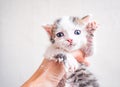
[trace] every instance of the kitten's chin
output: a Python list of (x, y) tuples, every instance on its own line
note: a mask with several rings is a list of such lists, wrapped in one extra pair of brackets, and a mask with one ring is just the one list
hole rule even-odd
[(66, 45), (62, 44), (64, 45), (58, 44), (53, 44), (55, 48), (56, 47), (60, 49), (62, 49), (69, 52), (79, 49), (79, 47), (75, 44), (70, 45)]
[(79, 49), (80, 48), (75, 45), (70, 45), (72, 46), (68, 46), (67, 48), (64, 48), (66, 51), (71, 52)]
[(78, 48), (72, 47), (74, 48), (69, 49), (70, 52), (80, 49)]

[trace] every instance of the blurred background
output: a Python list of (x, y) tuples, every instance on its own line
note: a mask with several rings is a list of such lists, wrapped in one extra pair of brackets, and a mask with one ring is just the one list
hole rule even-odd
[(36, 70), (39, 66), (43, 58), (43, 55), (46, 49), (50, 43), (47, 35), (43, 28), (41, 27), (43, 24), (47, 24), (51, 23), (57, 18), (64, 16), (83, 16), (86, 14), (91, 13), (99, 25), (98, 29), (95, 33), (95, 47), (96, 53), (91, 57), (87, 59), (90, 63), (90, 70), (95, 73), (101, 86), (99, 87), (120, 87), (120, 33), (120, 1), (118, 0), (0, 0), (0, 87), (20, 87)]

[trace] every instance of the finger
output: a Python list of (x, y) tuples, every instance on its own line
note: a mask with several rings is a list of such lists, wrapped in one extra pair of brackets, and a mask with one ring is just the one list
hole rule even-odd
[(90, 64), (89, 62), (85, 61), (84, 60), (84, 64), (87, 66), (91, 65)]
[(55, 84), (56, 86), (61, 79), (62, 79), (65, 74), (65, 70), (64, 65), (63, 63), (56, 62), (53, 60), (51, 60), (49, 65), (48, 68), (48, 69), (45, 73), (49, 80)]
[(77, 51), (73, 51), (72, 54), (76, 59), (78, 62), (83, 62), (85, 58), (84, 59), (84, 55), (82, 51), (80, 50), (75, 50)]

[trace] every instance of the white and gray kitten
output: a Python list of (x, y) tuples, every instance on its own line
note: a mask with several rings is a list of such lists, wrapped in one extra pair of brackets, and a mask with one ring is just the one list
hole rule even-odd
[(89, 23), (90, 17), (89, 15), (82, 18), (69, 16), (67, 17), (63, 17), (59, 19), (56, 20), (53, 25), (48, 25), (44, 26), (45, 31), (46, 30), (50, 37), (50, 40), (52, 43), (47, 50), (44, 56), (46, 58), (52, 60), (54, 60), (59, 63), (59, 62), (63, 62), (65, 66), (66, 74), (63, 78), (59, 83), (57, 87), (99, 87), (95, 77), (94, 76), (91, 72), (87, 70), (87, 66), (83, 63), (80, 63), (76, 61), (76, 60), (71, 53), (73, 51), (78, 50), (78, 49), (83, 51), (85, 55), (85, 56), (89, 56), (93, 53), (92, 48), (92, 39), (91, 39), (93, 35), (92, 29), (90, 30), (86, 29), (86, 25)]

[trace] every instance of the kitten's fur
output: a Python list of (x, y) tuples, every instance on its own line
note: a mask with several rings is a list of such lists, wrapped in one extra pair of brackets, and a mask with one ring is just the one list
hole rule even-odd
[(82, 18), (76, 17), (63, 17), (59, 19), (56, 20), (53, 25), (48, 25), (44, 26), (44, 28), (48, 33), (50, 37), (50, 40), (52, 43), (47, 50), (45, 54), (45, 58), (47, 58), (51, 60), (54, 60), (59, 63), (59, 62), (63, 62), (65, 64), (66, 74), (60, 82), (57, 87), (98, 87), (98, 83), (96, 82), (96, 78), (94, 77), (92, 73), (87, 70), (87, 66), (86, 65), (82, 63), (78, 63), (74, 57), (72, 56), (70, 52), (80, 49), (81, 50), (84, 52), (85, 56), (89, 56), (92, 55), (92, 39), (93, 33), (89, 32), (92, 30), (87, 30), (86, 26), (89, 22), (90, 17), (89, 15)]

